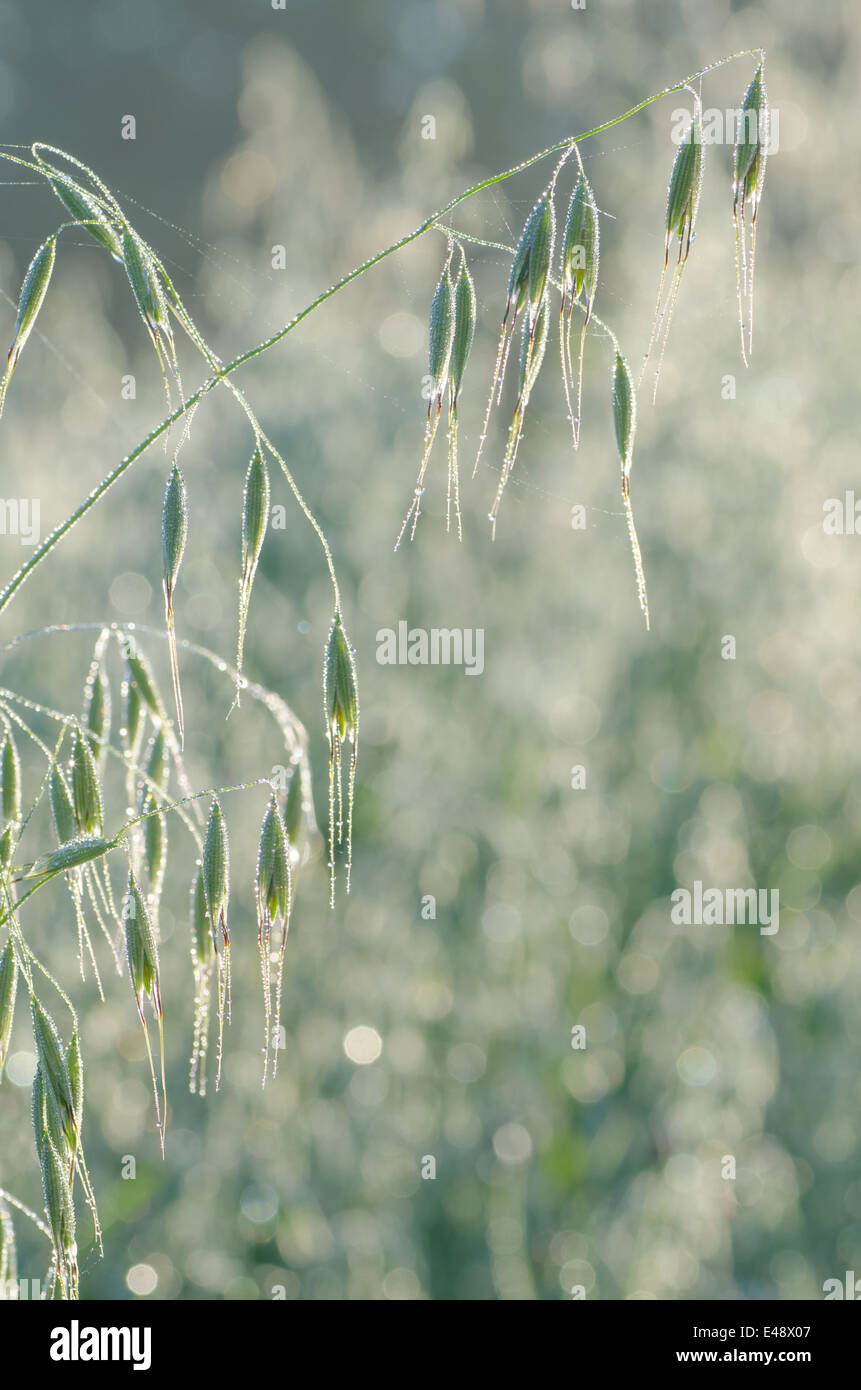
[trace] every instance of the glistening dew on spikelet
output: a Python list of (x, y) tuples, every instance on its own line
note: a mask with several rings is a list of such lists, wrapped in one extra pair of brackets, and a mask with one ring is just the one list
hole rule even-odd
[[(660, 281), (651, 336), (642, 364), (640, 384), (657, 336), (660, 350), (653, 391), (653, 402), (656, 396), (664, 354), (674, 311), (695, 230), (696, 219), (701, 195), (704, 165), (704, 149), (702, 125), (702, 105), (698, 96), (693, 92), (695, 106), (690, 125), (677, 150), (668, 188), (665, 224), (665, 258)], [(675, 235), (678, 239), (678, 255), (672, 271), (670, 284), (665, 302), (663, 295), (670, 255), (671, 240)]]
[[(163, 1015), (157, 947), (147, 904), (138, 886), (133, 870), (130, 869), (127, 891), (123, 907), (127, 960), (136, 1004), (143, 1031), (155, 1099), (156, 1118), (162, 1149), (164, 1153), (167, 1107), (165, 1077), (163, 1029)], [(158, 1027), (161, 1063), (161, 1105), (159, 1100), (158, 1087), (143, 1002), (146, 995), (150, 999)]]
[(8, 822), (18, 822), (21, 818), (21, 788), (20, 765), (17, 747), (11, 729), (7, 727), (0, 756), (0, 808), (4, 820)]
[(75, 1213), (71, 1186), (60, 1157), (51, 1141), (45, 1136), (42, 1143), (40, 1158), (46, 1214), (54, 1250), (54, 1257), (63, 1298), (74, 1300), (78, 1298), (78, 1275)]
[(448, 383), (455, 328), (455, 292), (451, 277), (451, 264), (454, 244), (449, 240), (446, 260), (432, 299), (429, 323), (429, 345), (428, 366), (430, 385), (423, 454), (412, 500), (402, 523), (394, 548), (398, 550), (406, 530), (410, 525), (410, 540), (414, 539), (418, 520), (421, 513), (421, 500), (424, 490), (424, 480), (440, 417), (442, 403)]
[(102, 797), (99, 774), (89, 743), (79, 727), (75, 735), (72, 757), (71, 777), (73, 805), (78, 832), (97, 836), (102, 833), (103, 819)]
[(243, 496), (242, 533), (242, 571), (240, 581), (239, 612), (237, 651), (236, 703), (239, 704), (242, 675), (246, 628), (252, 588), (269, 519), (270, 485), (268, 471), (258, 442), (247, 471)]
[(39, 247), (28, 268), (20, 293), (12, 343), (9, 350), (6, 369), (0, 384), (0, 415), (2, 410), (9, 381), (14, 371), (23, 348), (32, 330), (47, 291), (55, 261), (56, 237), (51, 236)]
[[(346, 868), (346, 888), (349, 893), (352, 855), (352, 824), (358, 744), (359, 722), (358, 690), (353, 652), (344, 630), (340, 610), (335, 610), (325, 651), (323, 687), (324, 718), (329, 745), (329, 825), (330, 903), (334, 908), (335, 886), (335, 791), (337, 786), (337, 845), (346, 840), (347, 861)], [(342, 745), (348, 739), (352, 748), (346, 797), (346, 829), (345, 825), (342, 774)]]
[[(754, 272), (757, 216), (764, 183), (770, 131), (770, 114), (765, 84), (763, 59), (760, 63), (743, 99), (734, 153), (733, 194), (732, 216), (734, 225), (738, 311), (742, 356), (746, 366), (752, 349)], [(751, 208), (750, 246), (748, 251), (746, 211)], [(747, 340), (745, 344), (744, 303), (748, 310)]]
[(227, 911), (230, 891), (229, 845), (227, 828), (218, 798), (213, 797), (205, 836), (202, 867), (203, 888), (213, 945), (216, 954), (218, 973), (218, 1049), (216, 1065), (216, 1091), (220, 1088), (223, 1054), (223, 1037), (225, 1018), (229, 1025), (231, 1018), (231, 961)]
[[(600, 260), (600, 232), (598, 211), (593, 192), (580, 160), (579, 149), (575, 148), (580, 164), (580, 172), (569, 204), (562, 240), (561, 267), (560, 344), (564, 392), (575, 448), (579, 448), (583, 366), (585, 338), (596, 295)], [(570, 348), (571, 322), (575, 302), (582, 308), (584, 317), (580, 335), (575, 408), (572, 399), (574, 374)]]
[(511, 268), (495, 363), (485, 416), (473, 470), (475, 477), (487, 435), (494, 401), (500, 402), (512, 338), (519, 313), (525, 308), (528, 327), (529, 354), (532, 354), (536, 328), (547, 288), (555, 241), (555, 213), (553, 201), (557, 177), (572, 149), (572, 145), (566, 151), (556, 168), (550, 183), (538, 199), (527, 220), (516, 248)]
[(110, 686), (102, 660), (97, 658), (93, 662), (85, 688), (84, 698), (83, 722), (91, 750), (98, 767), (103, 768), (106, 759), (107, 745), (110, 741), (112, 708)]
[(190, 908), (191, 936), (191, 953), (195, 983), (193, 1043), (189, 1074), (189, 1090), (203, 1097), (206, 1093), (206, 1065), (208, 1044), (212, 970), (215, 962), (215, 951), (209, 926), (202, 867), (198, 866), (192, 885)]
[(454, 287), (454, 329), (450, 361), (449, 380), (448, 451), (448, 481), (446, 505), (446, 530), (450, 529), (452, 503), (454, 506), (457, 524), (458, 540), (462, 539), (462, 525), (459, 490), (458, 436), (458, 404), (464, 375), (474, 338), (477, 318), (476, 293), (463, 248), (460, 247), (460, 265)]
[(55, 171), (48, 179), (50, 186), (75, 221), (79, 223), (119, 262), (123, 261), (122, 244), (118, 230), (108, 218), (104, 209), (93, 194), (85, 190), (69, 176)]
[(617, 347), (615, 357), (612, 395), (613, 415), (616, 440), (622, 468), (622, 494), (633, 557), (639, 603), (648, 629), (650, 624), (647, 593), (640, 549), (635, 528), (630, 498), (630, 476), (636, 427), (636, 400), (633, 383), (627, 362)]
[(12, 938), (8, 937), (0, 957), (0, 1081), (2, 1081), (3, 1072), (7, 1056), (13, 1021), (17, 987), (17, 967)]
[(177, 729), (181, 749), (184, 743), (184, 722), (175, 633), (174, 610), (173, 603), (176, 583), (187, 540), (189, 508), (186, 486), (181, 472), (175, 460), (165, 490), (162, 518), (163, 588), (165, 603), (165, 617), (168, 641), (172, 682), (177, 719)]
[[(258, 937), (264, 1005), (264, 1058), (263, 1085), (267, 1078), (271, 1051), (274, 1045), (273, 1074), (277, 1074), (277, 1061), (279, 1042), (283, 965), (292, 899), (292, 882), (290, 856), (286, 831), (274, 793), (263, 819), (259, 841), (255, 893), (257, 909)], [(271, 933), (273, 924), (280, 921), (281, 934), (273, 1001)]]
[(122, 240), (122, 254), (127, 274), (138, 309), (152, 342), (162, 374), (169, 408), (171, 401), (166, 362), (170, 363), (182, 395), (174, 339), (170, 324), (169, 312), (160, 273), (151, 253), (139, 237), (130, 227), (126, 227)]

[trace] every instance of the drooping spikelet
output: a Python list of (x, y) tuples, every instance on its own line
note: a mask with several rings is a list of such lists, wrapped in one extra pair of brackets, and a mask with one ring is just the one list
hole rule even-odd
[(640, 549), (635, 528), (630, 498), (630, 476), (636, 427), (636, 398), (631, 374), (626, 360), (617, 348), (615, 355), (612, 394), (614, 426), (617, 445), (621, 466), (621, 485), (623, 502), (632, 550), (639, 603), (648, 629), (650, 624), (647, 593)]
[(218, 798), (213, 796), (204, 842), (202, 868), (203, 888), (211, 935), (218, 968), (218, 1010), (219, 1030), (215, 1088), (219, 1090), (223, 1057), (223, 1033), (225, 1021), (229, 1024), (231, 1019), (231, 971), (230, 940), (227, 914), (230, 888), (229, 845), (227, 828)]
[[(702, 187), (704, 164), (704, 149), (702, 125), (702, 108), (700, 98), (694, 94), (694, 112), (689, 126), (677, 149), (668, 188), (665, 222), (665, 258), (660, 281), (652, 330), (648, 347), (644, 356), (640, 376), (640, 383), (656, 340), (661, 348), (654, 381), (653, 400), (656, 396), (664, 354), (674, 311), (694, 235)], [(664, 301), (664, 291), (673, 236), (678, 239), (678, 254), (671, 273), (670, 284)]]
[(267, 468), (259, 443), (252, 457), (246, 475), (243, 497), (242, 530), (242, 569), (240, 583), (237, 653), (236, 701), (238, 705), (241, 688), (245, 638), (252, 588), (269, 520), (270, 482)]
[[(292, 874), (287, 833), (274, 793), (263, 818), (259, 840), (255, 891), (258, 927), (258, 942), (264, 1003), (264, 1058), (263, 1085), (267, 1078), (271, 1055), (273, 1075), (277, 1073), (277, 1062), (279, 1043), (283, 965), (292, 899)], [(277, 923), (280, 927), (280, 944), (277, 956), (272, 953), (272, 929)], [(273, 983), (271, 965), (277, 959), (277, 975)]]
[[(327, 642), (324, 663), (323, 694), (325, 728), (329, 743), (329, 832), (330, 902), (334, 907), (336, 834), (335, 793), (337, 787), (337, 844), (347, 841), (346, 888), (349, 893), (351, 866), (353, 805), (358, 747), (359, 721), (358, 689), (353, 651), (345, 633), (340, 610), (335, 610)], [(344, 796), (342, 780), (342, 748), (345, 741), (350, 742), (351, 754), (346, 795), (346, 818), (344, 814)]]
[[(581, 163), (579, 176), (569, 204), (562, 241), (561, 273), (562, 289), (560, 312), (560, 344), (564, 390), (575, 450), (579, 447), (583, 365), (585, 338), (597, 291), (600, 256), (600, 232), (598, 211), (593, 191)], [(573, 369), (570, 344), (571, 322), (575, 302), (583, 310), (578, 359), (576, 398), (573, 389)]]
[(184, 742), (184, 722), (175, 633), (174, 608), (175, 588), (187, 541), (189, 508), (187, 491), (182, 473), (174, 461), (165, 491), (162, 519), (163, 587), (165, 605), (165, 618), (169, 649), (172, 682), (177, 719), (177, 730), (181, 749)]
[[(734, 153), (733, 192), (732, 212), (735, 238), (738, 309), (742, 356), (746, 366), (752, 349), (754, 274), (757, 216), (764, 183), (770, 133), (770, 114), (764, 78), (764, 61), (761, 61), (743, 99)], [(748, 245), (746, 213), (749, 208), (751, 212), (750, 240)], [(747, 304), (747, 342), (745, 339), (744, 308)]]

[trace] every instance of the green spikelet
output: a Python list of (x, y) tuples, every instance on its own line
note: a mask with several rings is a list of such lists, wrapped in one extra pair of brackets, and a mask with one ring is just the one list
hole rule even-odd
[[(123, 908), (123, 913), (127, 961), (136, 1004), (143, 1032), (153, 1087), (157, 1125), (164, 1154), (165, 1128), (167, 1110), (164, 1055), (163, 1014), (157, 946), (148, 908), (131, 868)], [(158, 1086), (144, 1007), (144, 997), (149, 997), (158, 1027), (161, 1064), (161, 1102), (159, 1098)]]
[(58, 841), (61, 845), (76, 838), (78, 828), (72, 799), (63, 771), (57, 763), (52, 766), (49, 783), (49, 797), (54, 825)]
[[(291, 866), (286, 831), (274, 794), (263, 819), (259, 841), (255, 890), (258, 926), (258, 942), (264, 1003), (264, 1059), (263, 1082), (265, 1086), (274, 1045), (273, 1075), (277, 1070), (277, 1064), (283, 965), (291, 903)], [(281, 938), (276, 978), (273, 983), (271, 968), (271, 938), (273, 925), (280, 920)]]
[(37, 251), (27, 270), (20, 294), (12, 344), (9, 349), (6, 373), (3, 384), (4, 389), (16, 366), (22, 350), (33, 328), (48, 289), (55, 261), (56, 237), (49, 237)]
[(88, 742), (98, 767), (103, 767), (107, 754), (106, 746), (110, 739), (112, 707), (110, 686), (101, 661), (95, 661), (85, 689), (83, 720)]
[(223, 1054), (223, 1039), (225, 1020), (229, 1025), (231, 1014), (231, 960), (227, 910), (229, 901), (229, 846), (227, 828), (218, 799), (214, 796), (205, 836), (202, 869), (204, 894), (218, 969), (218, 1011), (219, 1029), (216, 1071), (216, 1091), (220, 1088)]
[(177, 719), (177, 729), (181, 748), (184, 742), (184, 722), (175, 632), (174, 607), (175, 588), (187, 541), (189, 512), (187, 491), (182, 474), (174, 460), (165, 493), (162, 517), (163, 576), (163, 588), (165, 603), (165, 617), (168, 640), (172, 681)]
[[(335, 610), (325, 652), (323, 689), (325, 726), (330, 748), (329, 767), (329, 806), (330, 902), (334, 907), (336, 834), (335, 793), (337, 787), (337, 845), (346, 841), (347, 860), (346, 871), (346, 886), (349, 893), (352, 843), (352, 823), (359, 726), (358, 686), (353, 652), (344, 630), (340, 610)], [(346, 819), (344, 813), (344, 796), (342, 776), (342, 746), (346, 740), (351, 744), (351, 755), (346, 794)]]
[(55, 173), (48, 180), (54, 192), (75, 221), (81, 223), (85, 228), (118, 262), (122, 263), (123, 256), (121, 239), (115, 227), (107, 218), (96, 198), (82, 188), (68, 176), (61, 173)]
[(102, 799), (99, 773), (89, 744), (78, 727), (73, 748), (71, 775), (73, 804), (76, 822), (79, 832), (91, 835), (101, 835), (103, 823)]
[(650, 621), (645, 578), (640, 549), (635, 527), (630, 497), (630, 476), (636, 427), (636, 399), (630, 371), (626, 360), (617, 349), (614, 366), (612, 400), (614, 424), (617, 446), (621, 465), (622, 495), (632, 552), (639, 604), (648, 630)]
[(206, 1095), (206, 1067), (211, 999), (211, 981), (215, 955), (208, 919), (202, 867), (198, 867), (192, 883), (190, 908), (191, 949), (195, 986), (193, 1044), (189, 1074), (189, 1090), (202, 1096)]
[(0, 806), (4, 820), (15, 823), (21, 819), (21, 788), (20, 763), (16, 744), (11, 729), (7, 728), (0, 756)]
[(242, 531), (242, 572), (240, 582), (237, 664), (236, 702), (238, 705), (242, 679), (246, 627), (253, 583), (269, 519), (270, 485), (268, 471), (259, 446), (253, 454), (246, 475), (243, 498)]
[[(600, 259), (600, 232), (598, 211), (593, 192), (582, 166), (569, 204), (562, 241), (562, 293), (560, 311), (560, 343), (563, 384), (575, 450), (579, 447), (582, 394), (583, 361), (586, 331), (591, 316), (597, 290)], [(574, 371), (571, 353), (571, 321), (575, 302), (581, 305), (584, 315), (580, 333), (576, 387), (574, 391)]]
[(18, 974), (12, 939), (8, 937), (0, 957), (0, 1079), (1, 1081), (7, 1056), (14, 1016)]

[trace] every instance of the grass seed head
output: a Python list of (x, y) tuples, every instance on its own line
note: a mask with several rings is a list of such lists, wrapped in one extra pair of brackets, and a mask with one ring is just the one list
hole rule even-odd
[[(548, 206), (550, 199), (550, 191), (546, 190), (537, 201), (529, 215), (516, 248), (509, 277), (506, 309), (503, 321), (507, 321), (513, 308), (515, 318), (528, 299), (532, 305), (534, 292), (542, 278), (542, 261), (549, 248), (549, 218), (553, 215)], [(543, 269), (544, 283), (549, 270), (549, 255)], [(533, 269), (533, 251), (537, 247), (535, 252), (537, 263)], [(540, 291), (543, 296), (543, 284)]]
[(9, 823), (0, 835), (0, 883), (5, 878), (11, 865), (13, 855), (15, 847), (15, 823)]
[(7, 366), (7, 377), (13, 372), (28, 337), (34, 325), (47, 291), (54, 265), (56, 248), (56, 237), (50, 237), (37, 251), (26, 273), (20, 294), (12, 344), (9, 350)]
[(450, 274), (451, 252), (450, 246), (447, 259), (433, 296), (429, 321), (429, 345), (428, 366), (433, 385), (433, 393), (429, 403), (429, 414), (435, 409), (438, 414), (448, 381), (455, 327), (455, 314), (454, 291)]
[(156, 728), (149, 746), (144, 770), (148, 780), (161, 790), (165, 790), (167, 785), (169, 768), (167, 747), (163, 725), (159, 724)]
[(189, 508), (187, 491), (182, 473), (174, 461), (167, 484), (163, 504), (162, 527), (163, 561), (163, 583), (168, 617), (171, 613), (174, 589), (187, 541)]
[(287, 788), (285, 800), (284, 822), (289, 844), (294, 852), (298, 851), (303, 835), (305, 818), (304, 795), (302, 784), (301, 767), (297, 762), (293, 768)]
[(140, 313), (147, 327), (154, 344), (158, 347), (159, 334), (163, 335), (167, 342), (173, 344), (167, 304), (159, 273), (151, 255), (138, 236), (130, 229), (125, 230), (122, 240), (122, 255), (129, 281)]
[(26, 871), (21, 877), (28, 878), (48, 878), (60, 872), (65, 872), (101, 857), (114, 847), (114, 842), (99, 835), (80, 835), (62, 844), (54, 851), (39, 857)]
[(623, 475), (627, 479), (630, 471), (636, 426), (636, 400), (630, 371), (626, 360), (617, 349), (615, 360), (612, 396), (614, 424), (618, 450), (623, 469)]
[(33, 996), (31, 1003), (34, 1042), (44, 1085), (46, 1101), (55, 1106), (61, 1116), (64, 1132), (73, 1139), (77, 1130), (76, 1096), (69, 1073), (66, 1052), (53, 1019), (47, 1014), (40, 1003)]
[(84, 224), (86, 229), (117, 261), (122, 262), (123, 256), (121, 239), (115, 227), (107, 218), (96, 198), (82, 188), (67, 176), (60, 173), (56, 173), (49, 178), (51, 188), (75, 221)]
[(562, 254), (562, 271), (563, 293), (572, 300), (579, 300), (585, 289), (586, 321), (590, 316), (597, 288), (600, 256), (600, 233), (598, 212), (593, 192), (585, 173), (581, 171), (569, 204), (563, 237)]
[(760, 63), (743, 99), (739, 126), (734, 153), (734, 169), (733, 194), (734, 206), (750, 204), (755, 218), (764, 180), (769, 132), (769, 110), (762, 63)]
[(75, 1214), (71, 1188), (64, 1163), (54, 1145), (46, 1133), (41, 1146), (40, 1157), (45, 1207), (57, 1261), (67, 1298), (74, 1295), (74, 1287), (76, 1276), (75, 1264), (77, 1255)]
[(146, 817), (143, 824), (144, 855), (149, 881), (154, 894), (159, 895), (164, 876), (167, 850), (167, 839), (165, 817), (157, 811), (157, 803), (150, 792), (144, 800), (143, 812)]
[(62, 845), (76, 838), (78, 828), (72, 798), (63, 771), (56, 762), (52, 767), (49, 782), (49, 797), (55, 829), (59, 843)]
[(253, 455), (246, 475), (243, 498), (242, 543), (242, 584), (247, 593), (250, 589), (264, 540), (269, 517), (270, 485), (268, 471), (259, 446)]
[(158, 955), (148, 907), (133, 872), (130, 870), (128, 885), (123, 911), (127, 957), (131, 979), (139, 1011), (142, 1012), (143, 995), (150, 996), (158, 1017), (162, 1013)]
[(95, 663), (85, 688), (83, 719), (90, 747), (97, 764), (103, 764), (106, 757), (106, 744), (110, 737), (111, 725), (111, 696), (110, 685), (101, 661)]
[(97, 835), (101, 834), (103, 823), (102, 797), (99, 774), (89, 743), (78, 728), (75, 738), (72, 757), (72, 798), (78, 832)]
[[(164, 719), (164, 706), (157, 689), (153, 672), (146, 658), (137, 646), (132, 637), (128, 633), (125, 637), (127, 667), (126, 678), (128, 683), (134, 683), (137, 687), (139, 695), (159, 722)], [(127, 717), (126, 725), (130, 729), (130, 723)], [(131, 713), (127, 708), (126, 714)]]
[(343, 627), (340, 611), (336, 610), (331, 626), (326, 648), (324, 670), (324, 706), (327, 733), (331, 743), (338, 739), (342, 744), (348, 737), (353, 742), (358, 731), (358, 694), (354, 658)]
[(31, 1097), (31, 1115), (37, 1156), (41, 1159), (46, 1127), (45, 1118), (45, 1089), (41, 1066), (37, 1064), (34, 1074)]
[(454, 289), (454, 327), (450, 363), (450, 389), (453, 403), (456, 404), (461, 389), (463, 377), (475, 335), (477, 316), (475, 287), (463, 253)]
[(217, 952), (219, 944), (218, 934), (220, 930), (225, 942), (229, 942), (227, 914), (229, 898), (229, 845), (227, 828), (218, 798), (213, 797), (204, 843), (202, 872), (205, 898), (214, 945)]
[(669, 256), (670, 240), (674, 233), (678, 236), (680, 243), (679, 259), (687, 257), (692, 239), (701, 192), (704, 163), (704, 146), (702, 136), (701, 106), (697, 102), (697, 107), (686, 135), (678, 147), (669, 181), (666, 214), (666, 236), (665, 259)]
[(17, 988), (17, 967), (12, 940), (8, 937), (0, 958), (0, 1081), (2, 1079), (12, 1028)]
[(192, 958), (195, 965), (203, 967), (211, 962), (213, 955), (213, 943), (208, 923), (206, 899), (202, 868), (198, 868), (193, 881), (191, 893), (191, 942)]
[(263, 819), (258, 848), (256, 891), (259, 915), (265, 912), (270, 920), (280, 916), (284, 922), (289, 916), (291, 876), (286, 830), (274, 794)]
[(521, 420), (522, 426), (522, 414), (536, 381), (544, 359), (549, 331), (549, 300), (546, 295), (539, 310), (533, 332), (530, 329), (529, 319), (525, 319), (523, 325), (519, 366), (519, 399), (522, 403)]
[(16, 744), (11, 729), (7, 728), (0, 757), (0, 806), (4, 820), (17, 823), (21, 818), (21, 794), (20, 763)]

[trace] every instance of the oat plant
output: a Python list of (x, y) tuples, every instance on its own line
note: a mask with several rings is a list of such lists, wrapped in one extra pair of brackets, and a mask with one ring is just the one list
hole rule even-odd
[[(181, 976), (172, 941), (162, 949), (160, 921), (167, 857), (186, 869), (188, 941), (194, 1016), (188, 1086), (200, 1097), (223, 1080), (232, 1010), (231, 953), (253, 949), (230, 929), (230, 901), (254, 904), (262, 992), (262, 1081), (276, 1076), (289, 925), (304, 866), (318, 843), (312, 793), (309, 735), (281, 692), (265, 688), (244, 675), (245, 638), (270, 507), (270, 469), (279, 470), (319, 543), (333, 593), (322, 649), (323, 734), (328, 744), (328, 861), (330, 902), (334, 905), (340, 865), (349, 892), (359, 733), (359, 678), (331, 548), (288, 463), (233, 378), (242, 366), (271, 349), (342, 288), (427, 232), (442, 233), (446, 250), (430, 313), (430, 391), (419, 477), (398, 540), (416, 533), (432, 451), (441, 423), (448, 434), (447, 526), (462, 536), (458, 416), (476, 326), (477, 302), (467, 248), (477, 241), (447, 224), (448, 213), (483, 190), (552, 159), (551, 172), (514, 247), (501, 309), (497, 351), (475, 468), (488, 441), (491, 416), (509, 398), (490, 518), (495, 533), (507, 480), (516, 466), (531, 398), (554, 326), (559, 335), (562, 391), (575, 449), (580, 443), (584, 342), (594, 329), (610, 344), (612, 413), (640, 605), (647, 623), (650, 611), (629, 493), (637, 414), (636, 390), (616, 333), (598, 315), (601, 190), (592, 190), (579, 152), (583, 141), (632, 117), (662, 97), (688, 88), (694, 99), (690, 137), (679, 148), (669, 181), (664, 264), (652, 343), (662, 355), (693, 236), (703, 170), (699, 96), (692, 88), (712, 69), (751, 55), (759, 62), (742, 105), (751, 118), (740, 131), (731, 173), (742, 349), (750, 353), (756, 219), (763, 186), (768, 116), (761, 52), (721, 59), (588, 132), (573, 135), (460, 193), (410, 232), (332, 284), (273, 335), (224, 363), (207, 344), (155, 248), (146, 242), (108, 186), (83, 162), (48, 143), (0, 147), (0, 157), (43, 184), (62, 219), (36, 249), (21, 286), (0, 393), (0, 409), (14, 409), (13, 375), (27, 369), (29, 340), (73, 230), (86, 230), (124, 275), (164, 386), (168, 413), (34, 550), (0, 591), (0, 614), (9, 608), (21, 587), (147, 451), (160, 442), (168, 455), (163, 500), (150, 519), (153, 549), (161, 546), (165, 620), (161, 630), (110, 622), (69, 624), (20, 633), (0, 646), (7, 659), (24, 645), (90, 640), (78, 690), (60, 690), (50, 705), (4, 683), (0, 688), (0, 1080), (15, 1030), (30, 1030), (36, 1062), (32, 1088), (32, 1120), (43, 1212), (0, 1187), (0, 1295), (17, 1270), (16, 1221), (26, 1219), (46, 1238), (49, 1262), (44, 1297), (79, 1296), (78, 1219), (82, 1203), (91, 1213), (93, 1246), (102, 1248), (97, 1202), (86, 1159), (86, 1038), (82, 1038), (72, 988), (35, 949), (28, 929), (29, 901), (44, 892), (57, 934), (67, 930), (77, 947), (79, 973), (105, 997), (108, 974), (121, 975), (142, 1031), (161, 1149), (170, 1140), (165, 1058)], [(192, 420), (217, 388), (228, 393), (248, 428), (249, 452), (226, 460), (236, 500), (237, 664), (180, 637), (182, 613), (177, 587), (199, 487)], [(237, 785), (193, 788), (186, 773), (182, 675), (194, 665), (209, 666), (225, 684), (225, 713), (250, 699), (267, 712), (284, 784), (260, 774)], [(230, 855), (230, 821), (241, 797), (255, 801), (262, 819), (256, 863), (239, 863)], [(151, 656), (165, 643), (171, 687), (164, 693)]]

